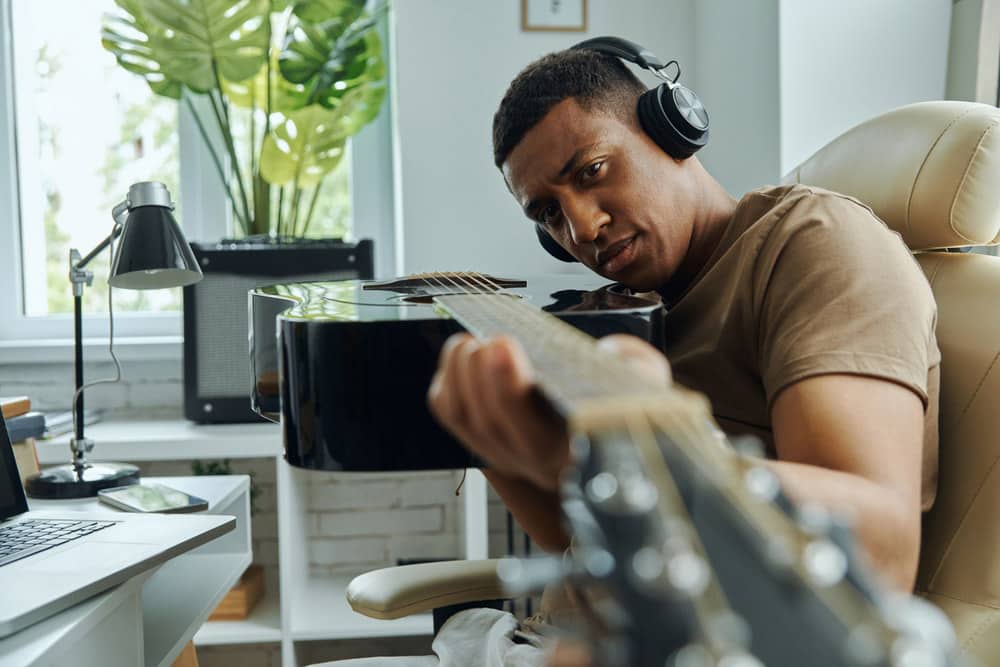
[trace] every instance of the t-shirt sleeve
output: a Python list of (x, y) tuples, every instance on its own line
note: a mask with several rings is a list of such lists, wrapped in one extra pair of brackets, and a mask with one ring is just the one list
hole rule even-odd
[(763, 241), (753, 274), (754, 303), (758, 311), (757, 352), (769, 410), (780, 390), (806, 377), (836, 373), (858, 374), (896, 382), (916, 392), (926, 407), (928, 400), (928, 369), (938, 364), (939, 356), (935, 340), (936, 306), (927, 280), (899, 236), (886, 227), (870, 210), (854, 200), (840, 195), (815, 193), (803, 198), (777, 223)]

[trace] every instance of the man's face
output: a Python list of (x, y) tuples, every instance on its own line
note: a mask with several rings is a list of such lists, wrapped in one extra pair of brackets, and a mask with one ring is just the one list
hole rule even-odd
[(692, 183), (684, 164), (669, 158), (636, 124), (635, 128), (608, 114), (586, 112), (571, 98), (558, 103), (517, 145), (501, 167), (509, 188), (529, 218), (541, 224), (556, 241), (581, 262), (599, 274), (638, 290), (654, 290), (666, 284), (682, 261), (690, 243), (693, 222)]

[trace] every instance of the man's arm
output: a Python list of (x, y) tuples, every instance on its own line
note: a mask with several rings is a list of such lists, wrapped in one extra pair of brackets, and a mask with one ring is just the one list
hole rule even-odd
[[(905, 590), (912, 587), (919, 547), (920, 494), (922, 431), (922, 403), (915, 393), (895, 383), (867, 377), (844, 375), (823, 375), (796, 382), (779, 393), (772, 408), (772, 424), (779, 461), (768, 461), (794, 502), (819, 502), (837, 513), (852, 513), (859, 542), (890, 583)], [(569, 459), (565, 432), (544, 417), (533, 397), (533, 373), (521, 347), (507, 338), (481, 342), (466, 335), (457, 338), (444, 350), (429, 396), (430, 407), (440, 421), (496, 470), (497, 489), (518, 521), (537, 543), (559, 547), (558, 537), (551, 531), (559, 511), (557, 494), (558, 475)], [(626, 354), (636, 369), (669, 384), (669, 367), (661, 352), (637, 339), (630, 339)]]
[(819, 503), (838, 513), (847, 514), (860, 544), (864, 546), (874, 565), (895, 588), (911, 590), (915, 581), (920, 539), (920, 495), (923, 430), (923, 404), (915, 392), (895, 383), (870, 377), (838, 374), (817, 376), (796, 382), (777, 394), (771, 413), (777, 460), (768, 462), (793, 501)]

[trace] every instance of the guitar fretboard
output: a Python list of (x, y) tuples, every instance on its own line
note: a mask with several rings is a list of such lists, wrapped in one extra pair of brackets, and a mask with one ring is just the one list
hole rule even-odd
[(435, 300), (470, 332), (480, 338), (507, 335), (517, 339), (525, 350), (537, 372), (536, 380), (550, 399), (571, 412), (573, 408), (592, 399), (605, 397), (628, 398), (660, 393), (664, 390), (632, 372), (611, 353), (598, 347), (596, 340), (557, 318), (516, 297), (501, 293), (457, 294), (437, 296)]

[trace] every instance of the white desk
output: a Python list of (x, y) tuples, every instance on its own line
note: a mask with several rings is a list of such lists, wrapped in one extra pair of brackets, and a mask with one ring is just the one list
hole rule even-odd
[[(138, 665), (169, 667), (211, 612), (251, 562), (249, 480), (245, 475), (149, 478), (206, 499), (209, 505), (208, 512), (236, 516), (236, 526), (233, 531), (165, 563), (153, 571), (142, 574), (120, 585), (0, 641), (0, 667), (59, 665), (114, 667), (134, 667)], [(69, 501), (43, 501), (30, 499), (30, 508), (116, 513), (117, 511), (92, 499)]]

